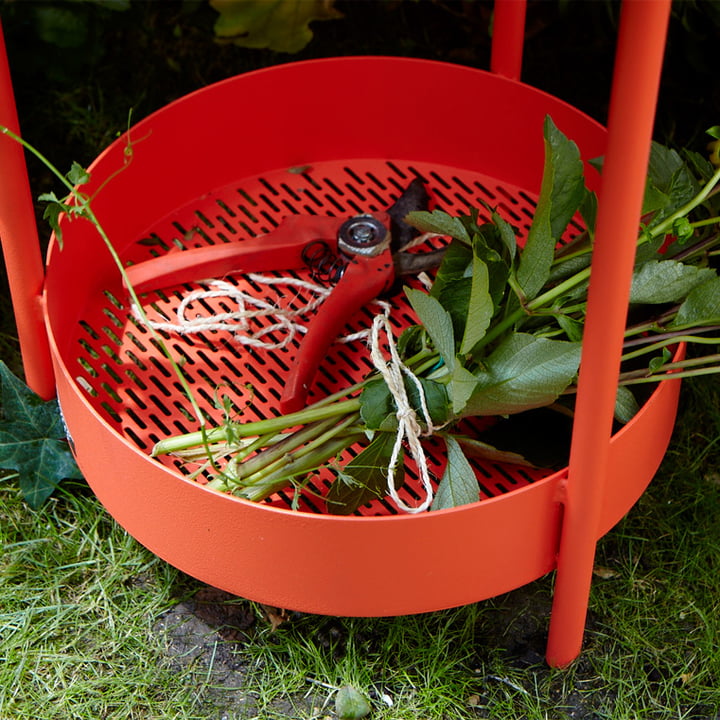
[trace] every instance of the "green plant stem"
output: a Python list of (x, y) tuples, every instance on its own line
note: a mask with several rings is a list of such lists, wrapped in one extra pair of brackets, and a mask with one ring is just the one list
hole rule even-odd
[(233, 478), (225, 474), (212, 480), (207, 485), (213, 489), (232, 492), (247, 499), (261, 500), (286, 486), (289, 479), (308, 472), (315, 469), (346, 448), (365, 437), (363, 430), (353, 428), (359, 419), (359, 414), (353, 413), (338, 423), (331, 420), (314, 424), (306, 429), (312, 432), (296, 431), (289, 440), (302, 435), (302, 442), (283, 445), (281, 453), (272, 453), (263, 458), (262, 467), (254, 466), (252, 474), (247, 474), (242, 478)]
[[(95, 215), (90, 204), (90, 200), (77, 190), (64, 174), (37, 149), (7, 127), (1, 126), (0, 132), (7, 135), (32, 154), (50, 170), (68, 190), (72, 198), (83, 210), (84, 217), (91, 222), (100, 236), (118, 269), (132, 301), (138, 309), (140, 315), (151, 335), (157, 342), (162, 351), (167, 358), (182, 387), (192, 407), (203, 434), (206, 421), (202, 412), (179, 365), (170, 352), (163, 339), (150, 324), (138, 297), (130, 282), (122, 262), (104, 228)], [(203, 438), (203, 444), (207, 445), (207, 440)]]
[[(246, 423), (232, 423), (229, 431), (239, 437), (250, 437), (278, 433), (289, 428), (354, 412), (360, 410), (360, 402), (357, 398), (325, 404), (321, 401), (298, 412), (273, 418)], [(202, 441), (202, 432), (194, 432), (179, 436), (163, 439), (156, 444), (153, 450), (153, 456), (172, 453), (181, 450), (200, 445)], [(228, 426), (222, 426), (205, 431), (205, 435), (209, 443), (221, 441), (228, 435)]]
[(718, 338), (707, 338), (699, 337), (694, 335), (680, 334), (665, 338), (661, 340), (642, 347), (641, 348), (622, 355), (621, 361), (627, 361), (662, 349), (680, 342), (700, 344), (706, 344), (717, 345), (720, 341)]
[(259, 452), (247, 460), (233, 464), (236, 469), (234, 474), (230, 476), (233, 483), (238, 484), (252, 484), (255, 477), (262, 478), (258, 473), (262, 473), (267, 468), (272, 468), (276, 462), (290, 456), (291, 453), (307, 443), (312, 442), (316, 438), (337, 425), (336, 418), (332, 417), (325, 420), (310, 423), (297, 430), (286, 435), (282, 440)]

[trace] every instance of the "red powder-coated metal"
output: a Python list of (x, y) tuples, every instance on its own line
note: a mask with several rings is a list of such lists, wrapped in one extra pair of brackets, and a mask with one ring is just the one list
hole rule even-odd
[[(10, 289), (16, 310), (16, 322), (27, 383), (43, 398), (48, 399), (56, 393), (47, 336), (42, 315), (41, 299), (44, 279), (44, 272), (23, 150), (21, 146), (7, 136), (0, 136), (0, 236)], [(4, 60), (6, 56), (4, 38), (0, 27), (0, 124), (18, 135), (19, 126), (9, 68)]]
[[(133, 314), (117, 268), (89, 222), (64, 223), (64, 248), (50, 244), (43, 292), (45, 326), (29, 325), (40, 347), (26, 355), (41, 390), (53, 376), (42, 364), (42, 343), (47, 329), (57, 392), (81, 469), (105, 508), (140, 542), (187, 573), (227, 591), (273, 605), (324, 614), (374, 616), (424, 612), (473, 602), (516, 588), (558, 567), (558, 595), (553, 615), (548, 660), (564, 666), (579, 652), (594, 545), (640, 497), (662, 459), (674, 422), (680, 381), (667, 381), (655, 390), (638, 415), (609, 441), (605, 414), (615, 395), (618, 319), (627, 304), (627, 269), (642, 183), (635, 172), (627, 178), (605, 179), (600, 211), (618, 210), (626, 227), (616, 248), (602, 240), (606, 259), (593, 269), (594, 306), (613, 306), (609, 335), (595, 310), (585, 332), (593, 356), (609, 353), (606, 360), (582, 371), (595, 376), (596, 392), (581, 391), (570, 471), (540, 471), (502, 463), (475, 462), (482, 500), (458, 509), (402, 516), (387, 501), (375, 501), (350, 518), (328, 515), (320, 499), (331, 481), (329, 471), (314, 478), (307, 493), (279, 493), (259, 505), (215, 492), (187, 476), (173, 459), (151, 459), (152, 444), (166, 435), (195, 429), (191, 407), (157, 344)], [(415, 176), (425, 179), (438, 205), (454, 213), (489, 203), (524, 233), (532, 217), (544, 164), (542, 125), (547, 114), (578, 145), (585, 162), (608, 152), (606, 129), (564, 102), (518, 82), (523, 2), (498, 0), (494, 39), (508, 45), (493, 52), (495, 74), (442, 63), (398, 58), (342, 58), (289, 64), (232, 78), (184, 97), (144, 120), (107, 149), (91, 166), (93, 207), (124, 263), (137, 263), (176, 249), (252, 241), (292, 214), (341, 215), (383, 211)], [(242, 349), (227, 332), (211, 331), (195, 336), (165, 336), (203, 410), (219, 421), (217, 394), (226, 395), (250, 419), (276, 414), (288, 372), (297, 357), (299, 342), (277, 352)], [(615, 81), (624, 89), (653, 75), (635, 62), (651, 50), (637, 38), (651, 33), (653, 54), (664, 38), (661, 22), (642, 22), (668, 3), (633, 2), (625, 13)], [(363, 377), (370, 367), (364, 347), (333, 345), (320, 365), (313, 398), (328, 394)], [(10, 273), (20, 278), (25, 233), (31, 217), (27, 206), (1, 204), (3, 243)], [(153, 320), (168, 319), (194, 283), (151, 292), (143, 299)], [(636, 171), (647, 153), (651, 103), (644, 101), (634, 111), (643, 116), (624, 142), (639, 142)], [(235, 275), (227, 281), (289, 307), (303, 299)], [(392, 297), (395, 333), (415, 320), (400, 292)], [(410, 463), (401, 495), (405, 502), (419, 503), (422, 484)], [(30, 294), (14, 293), (19, 324), (33, 317), (37, 287)], [(443, 444), (428, 446), (428, 468), (436, 480), (445, 464)], [(14, 108), (7, 79), (0, 88), (0, 119), (11, 121)], [(369, 325), (371, 309), (347, 318), (350, 332)], [(228, 301), (212, 298), (198, 312), (228, 312)], [(626, 119), (612, 120), (612, 138), (623, 135)], [(597, 190), (601, 178), (586, 164), (588, 183)], [(378, 106), (395, 115), (376, 123)], [(597, 424), (593, 419), (595, 402), (603, 406)], [(0, 152), (9, 152), (8, 138), (0, 138)], [(438, 92), (453, 103), (437, 107)], [(616, 269), (612, 256), (616, 250), (623, 258)], [(36, 265), (29, 276), (41, 280)], [(594, 448), (602, 457), (595, 469)]]
[[(551, 621), (548, 648), (548, 661), (557, 666), (567, 665), (579, 652), (591, 579), (596, 536), (608, 474), (607, 466), (615, 397), (610, 390), (617, 385), (635, 253), (638, 218), (641, 212), (670, 7), (670, 2), (630, 2), (623, 5), (609, 118), (609, 140), (604, 164), (586, 319), (592, 330), (584, 335), (562, 536), (554, 598), (555, 612)], [(568, 643), (567, 637), (578, 638), (574, 647)], [(630, 65), (632, 73), (624, 71)]]

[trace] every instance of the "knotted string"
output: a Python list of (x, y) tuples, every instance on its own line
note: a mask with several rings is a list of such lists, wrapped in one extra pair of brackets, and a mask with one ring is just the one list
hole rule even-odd
[[(196, 334), (211, 331), (225, 331), (232, 332), (236, 341), (245, 346), (270, 350), (284, 348), (293, 341), (296, 335), (307, 333), (307, 327), (298, 320), (317, 309), (334, 289), (301, 279), (290, 277), (275, 277), (248, 273), (247, 278), (259, 285), (278, 285), (292, 287), (309, 292), (311, 296), (302, 306), (293, 309), (280, 307), (248, 293), (226, 281), (216, 280), (209, 283), (209, 288), (199, 289), (187, 294), (176, 308), (174, 320), (148, 320), (150, 326), (157, 330), (182, 334)], [(230, 312), (191, 316), (193, 306), (202, 301), (215, 298), (225, 298), (237, 304), (237, 309)], [(368, 337), (368, 329), (338, 338), (337, 342), (350, 342)], [(270, 318), (275, 322), (253, 329), (250, 321)], [(280, 330), (283, 334), (279, 340), (270, 340), (266, 337)], [(375, 301), (385, 312), (389, 313), (389, 305), (382, 301)], [(136, 318), (142, 318), (138, 308), (133, 305), (133, 312)]]
[[(393, 337), (389, 318), (384, 315), (376, 315), (371, 329), (370, 354), (374, 366), (382, 376), (396, 404), (398, 425), (397, 434), (388, 466), (387, 481), (388, 493), (400, 511), (411, 513), (419, 513), (428, 509), (433, 501), (433, 489), (425, 455), (420, 438), (431, 434), (439, 428), (433, 425), (426, 402), (424, 390), (419, 379), (401, 360)], [(404, 440), (406, 440), (411, 457), (416, 461), (425, 494), (424, 500), (417, 506), (409, 506), (399, 497), (394, 480), (396, 467)], [(410, 404), (404, 382), (403, 375), (410, 379), (417, 389), (424, 421), (427, 429), (423, 432), (418, 422), (417, 414)], [(385, 333), (390, 360), (386, 360), (381, 347), (380, 332)]]

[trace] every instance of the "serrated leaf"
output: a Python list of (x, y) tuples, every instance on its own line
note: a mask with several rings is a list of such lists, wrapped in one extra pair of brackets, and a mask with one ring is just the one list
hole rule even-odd
[(472, 348), (483, 338), (489, 326), (494, 313), (494, 305), (489, 290), (489, 273), (487, 265), (478, 257), (474, 255), (472, 263), (472, 274), (470, 295), (466, 311), (466, 321), (459, 352), (464, 355), (471, 352)]
[(670, 215), (689, 201), (695, 196), (699, 189), (698, 185), (684, 161), (677, 152), (653, 141), (651, 148), (648, 170), (648, 174), (643, 205), (643, 214), (654, 212), (652, 220), (648, 223), (648, 227), (652, 227)]
[[(395, 440), (395, 433), (379, 432), (365, 449), (345, 465), (338, 477), (331, 486), (326, 497), (327, 509), (333, 514), (344, 515), (351, 514), (360, 507), (376, 498), (387, 494), (387, 472)], [(396, 488), (403, 484), (402, 472), (395, 475)]]
[(508, 254), (509, 266), (514, 262), (517, 252), (517, 242), (514, 230), (511, 225), (500, 216), (497, 212), (493, 212), (491, 216), (493, 222), (499, 230), (499, 236), (503, 243)]
[(441, 356), (450, 372), (455, 364), (455, 340), (452, 320), (450, 315), (436, 298), (414, 288), (406, 288), (405, 292), (410, 303), (433, 343), (434, 347)]
[(693, 288), (716, 276), (714, 270), (707, 268), (700, 268), (673, 260), (665, 260), (661, 261), (651, 260), (644, 263), (636, 269), (633, 275), (630, 296), (630, 303), (645, 304), (657, 304), (677, 302), (685, 298)]
[(577, 145), (562, 134), (548, 116), (545, 122), (545, 162), (541, 188), (536, 210), (518, 266), (517, 281), (527, 300), (535, 297), (547, 281), (554, 258), (555, 247), (586, 195), (582, 163)]
[(670, 327), (675, 329), (720, 324), (720, 277), (716, 276), (691, 290), (679, 309)]
[(470, 237), (467, 230), (461, 221), (445, 212), (440, 210), (435, 210), (431, 211), (412, 211), (405, 218), (405, 222), (423, 233), (430, 232), (449, 236), (466, 243), (470, 243)]
[(2, 401), (0, 425), (0, 467), (17, 471), (23, 496), (31, 507), (38, 508), (48, 498), (63, 479), (70, 478), (78, 479), (82, 477), (66, 441), (64, 428), (56, 400), (44, 401), (12, 374), (4, 363), (0, 360), (0, 397)]
[(581, 342), (583, 337), (584, 323), (568, 316), (560, 314), (557, 317), (558, 324), (571, 342)]
[(448, 392), (451, 402), (453, 414), (460, 415), (464, 409), (477, 386), (478, 381), (476, 377), (462, 365), (457, 364), (453, 370), (448, 386)]
[(445, 441), (447, 452), (447, 463), (430, 509), (437, 510), (462, 506), (479, 500), (479, 487), (477, 477), (474, 470), (467, 460), (458, 442), (450, 436), (445, 436)]
[(342, 13), (335, 9), (332, 0), (210, 0), (210, 4), (220, 15), (216, 21), (214, 29), (217, 37), (243, 47), (256, 48), (266, 48), (277, 52), (296, 53), (303, 49), (314, 37), (309, 24), (315, 21), (337, 19), (342, 17)]
[(504, 340), (485, 361), (486, 369), (477, 374), (477, 387), (462, 413), (463, 416), (485, 415), (506, 415), (551, 404), (570, 385), (578, 371), (581, 349), (580, 343), (557, 341), (522, 333), (515, 333)]

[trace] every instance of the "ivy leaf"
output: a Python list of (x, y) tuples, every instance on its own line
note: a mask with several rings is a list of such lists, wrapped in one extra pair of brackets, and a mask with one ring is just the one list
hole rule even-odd
[(447, 367), (451, 372), (455, 364), (455, 340), (452, 319), (449, 313), (437, 299), (419, 290), (406, 287), (405, 292), (412, 307), (430, 337), (437, 351), (441, 356)]
[(715, 270), (707, 268), (700, 268), (673, 260), (656, 261), (651, 260), (642, 264), (633, 274), (630, 298), (630, 303), (651, 304), (657, 304), (677, 302), (686, 297), (693, 288), (716, 276)]
[(476, 375), (477, 381), (476, 389), (462, 412), (463, 416), (482, 415), (507, 415), (550, 404), (556, 400), (560, 393), (568, 387), (577, 373), (580, 360), (581, 344), (576, 342), (557, 341), (522, 333), (515, 333), (504, 340), (485, 361), (486, 369)]
[(545, 162), (541, 189), (536, 210), (520, 260), (517, 272), (517, 280), (527, 300), (535, 297), (547, 281), (554, 258), (555, 247), (570, 221), (586, 197), (582, 162), (577, 145), (562, 134), (549, 117), (546, 117), (544, 130), (545, 138)]
[(277, 52), (296, 53), (303, 49), (313, 38), (313, 33), (309, 26), (313, 21), (337, 19), (342, 18), (342, 13), (335, 9), (332, 0), (210, 0), (210, 5), (220, 14), (215, 23), (214, 30), (217, 37), (243, 47), (254, 48), (266, 48)]
[(25, 499), (33, 509), (39, 508), (64, 478), (78, 479), (82, 477), (73, 458), (65, 436), (64, 427), (56, 400), (44, 401), (12, 374), (4, 363), (0, 361), (1, 406), (0, 411), (0, 467), (17, 471), (21, 490)]
[[(343, 470), (327, 492), (326, 501), (329, 512), (340, 515), (349, 515), (360, 507), (378, 497), (387, 495), (387, 472), (395, 440), (395, 434), (388, 432), (378, 432), (368, 446), (344, 466)], [(395, 477), (396, 489), (404, 483), (403, 473), (396, 473)], [(403, 461), (401, 455), (399, 461)]]
[(445, 441), (447, 452), (447, 464), (430, 509), (437, 510), (456, 507), (479, 501), (479, 487), (477, 477), (473, 469), (466, 458), (458, 442), (450, 436), (445, 436)]

